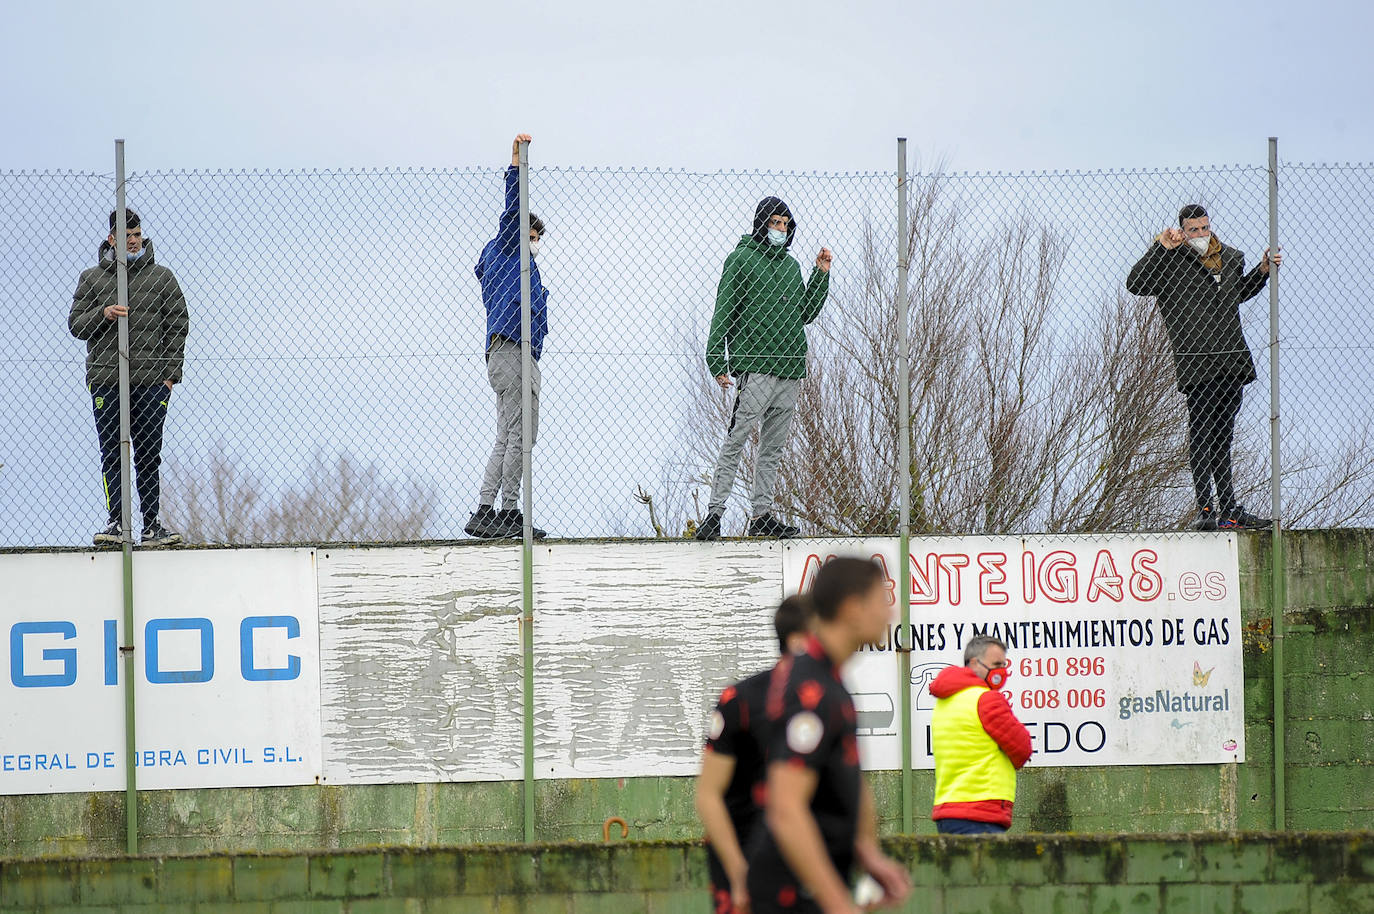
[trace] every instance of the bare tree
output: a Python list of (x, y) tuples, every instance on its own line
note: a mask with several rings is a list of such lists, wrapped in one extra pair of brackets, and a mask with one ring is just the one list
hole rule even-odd
[(317, 453), (300, 481), (271, 492), (262, 480), (241, 468), (222, 446), (216, 448), (201, 467), (169, 462), (164, 499), (166, 517), (193, 542), (240, 544), (409, 541), (424, 538), (433, 516), (434, 492), (416, 480), (399, 481), (387, 479), (375, 465), (360, 465), (354, 457), (344, 452), (332, 458)]
[(1334, 453), (1322, 455), (1309, 447), (1289, 447), (1285, 457), (1283, 487), (1285, 499), (1284, 514), (1289, 527), (1305, 527), (1370, 526), (1374, 521), (1374, 416), (1366, 416), (1362, 422), (1356, 420), (1343, 435)]
[[(909, 352), (911, 420), (912, 533), (1083, 532), (1174, 528), (1192, 514), (1184, 401), (1176, 389), (1167, 333), (1153, 301), (1124, 293), (1086, 302), (1062, 291), (1068, 242), (1056, 229), (1021, 218), (994, 225), (967, 220), (958, 204), (946, 201), (939, 176), (915, 181), (910, 216)], [(895, 535), (898, 524), (898, 335), (893, 246), (867, 232), (858, 279), (832, 288), (833, 301), (811, 333), (811, 351), (792, 435), (779, 472), (777, 507), (812, 535)], [(1294, 523), (1305, 518), (1368, 522), (1374, 507), (1374, 439), (1367, 424), (1337, 455), (1309, 456), (1285, 476), (1304, 496), (1287, 512)], [(703, 370), (684, 418), (689, 452), (657, 503), (653, 519), (656, 536), (692, 529), (702, 513), (694, 498), (706, 485), (731, 403)], [(1237, 478), (1249, 482), (1252, 499), (1267, 482), (1262, 429), (1247, 429), (1236, 443)], [(751, 444), (741, 461), (740, 478), (751, 476), (756, 453)]]

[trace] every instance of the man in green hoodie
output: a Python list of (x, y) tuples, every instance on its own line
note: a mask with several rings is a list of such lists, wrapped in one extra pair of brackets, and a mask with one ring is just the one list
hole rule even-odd
[(796, 232), (796, 222), (784, 201), (770, 195), (757, 204), (752, 233), (743, 237), (725, 262), (706, 348), (707, 368), (724, 390), (736, 386), (736, 397), (729, 428), (715, 467), (708, 513), (695, 534), (698, 541), (719, 539), (726, 502), (733, 486), (743, 448), (756, 427), (761, 430), (754, 472), (748, 535), (787, 538), (796, 536), (800, 530), (771, 516), (774, 483), (806, 370), (807, 343), (805, 327), (818, 317), (827, 298), (832, 254), (822, 246), (808, 282), (803, 282), (800, 264), (787, 253)]

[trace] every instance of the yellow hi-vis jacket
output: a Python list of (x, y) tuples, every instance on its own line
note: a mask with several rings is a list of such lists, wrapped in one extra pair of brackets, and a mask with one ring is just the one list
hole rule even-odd
[(958, 818), (1010, 826), (1016, 786), (1016, 772), (1032, 755), (1029, 732), (1014, 715), (1005, 696), (993, 690), (968, 667), (950, 667), (939, 673), (929, 690), (937, 700), (931, 724), (936, 776), (933, 819)]

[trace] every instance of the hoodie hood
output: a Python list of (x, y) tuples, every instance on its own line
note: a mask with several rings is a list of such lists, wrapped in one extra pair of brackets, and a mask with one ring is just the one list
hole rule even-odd
[[(98, 248), (97, 257), (99, 266), (108, 271), (112, 271), (116, 269), (114, 258), (113, 247), (108, 240), (102, 240)], [(151, 265), (154, 261), (153, 245), (151, 240), (145, 239), (143, 243), (143, 254), (129, 265), (131, 270), (140, 269), (146, 265)]]
[(775, 215), (783, 215), (788, 217), (789, 221), (786, 244), (782, 248), (790, 248), (794, 238), (797, 226), (796, 221), (786, 203), (776, 196), (767, 196), (757, 204), (754, 219), (753, 230), (751, 236), (756, 242), (767, 244), (768, 220)]
[(949, 666), (939, 673), (931, 683), (928, 691), (937, 699), (948, 698), (959, 692), (971, 687), (989, 688), (987, 682), (966, 666)]

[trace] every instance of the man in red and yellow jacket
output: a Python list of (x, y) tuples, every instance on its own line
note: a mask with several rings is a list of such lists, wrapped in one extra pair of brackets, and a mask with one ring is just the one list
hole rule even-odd
[(993, 834), (1005, 832), (1011, 824), (1017, 772), (1033, 754), (1028, 730), (1015, 716), (1006, 697), (999, 691), (1009, 673), (1005, 644), (992, 636), (978, 635), (969, 640), (964, 653), (965, 666), (951, 666), (943, 670), (928, 687), (937, 700), (932, 721), (932, 740), (935, 759), (936, 783), (932, 817), (940, 834)]

